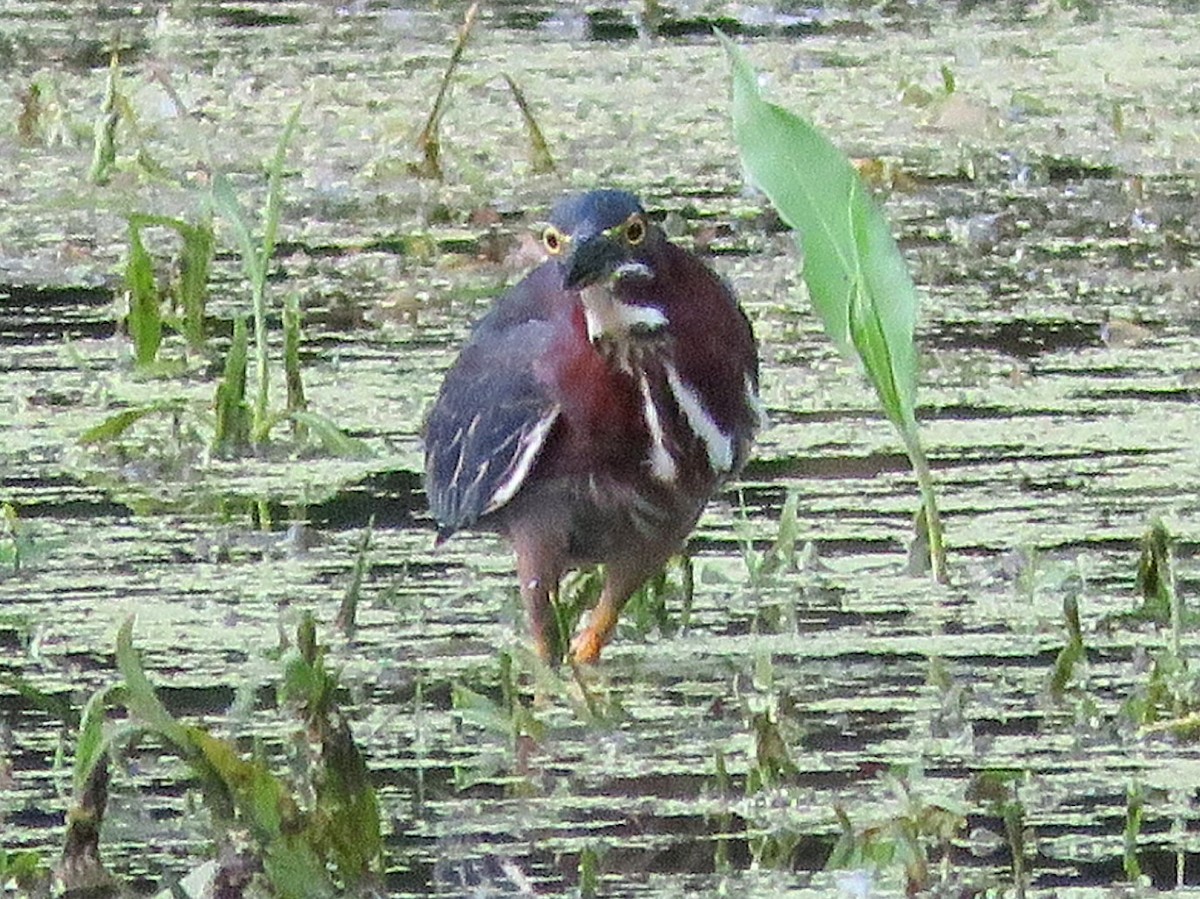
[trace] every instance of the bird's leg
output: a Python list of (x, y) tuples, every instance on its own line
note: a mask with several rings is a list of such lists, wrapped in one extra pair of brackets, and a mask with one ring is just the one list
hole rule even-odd
[(597, 661), (603, 648), (611, 637), (616, 625), (620, 611), (633, 593), (654, 574), (660, 570), (669, 558), (670, 554), (640, 559), (633, 563), (609, 563), (605, 569), (605, 583), (596, 606), (589, 613), (586, 626), (571, 642), (569, 654), (571, 661), (578, 663), (593, 663)]
[(557, 614), (554, 603), (562, 570), (559, 554), (539, 540), (514, 535), (513, 542), (517, 558), (517, 571), (521, 596), (524, 604), (529, 628), (537, 655), (548, 664), (555, 665), (561, 660), (563, 643), (560, 638)]

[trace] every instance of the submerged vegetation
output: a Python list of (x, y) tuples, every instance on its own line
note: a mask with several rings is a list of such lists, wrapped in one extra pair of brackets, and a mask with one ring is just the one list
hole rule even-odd
[[(1195, 670), (1195, 406), (1192, 178), (1157, 170), (1152, 148), (1190, 146), (1157, 86), (1123, 81), (1182, 52), (1168, 43), (1148, 62), (1121, 56), (1101, 98), (1048, 92), (1080, 89), (1068, 63), (1088, 22), (1064, 2), (1037, 9), (1038, 55), (1010, 28), (984, 41), (965, 10), (917, 28), (808, 22), (719, 23), (748, 42), (784, 106), (811, 111), (821, 130), (760, 99), (758, 77), (735, 51), (735, 129), (750, 173), (788, 224), (827, 237), (825, 249), (801, 238), (805, 285), (830, 338), (860, 360), (919, 480), (927, 569), (947, 581), (931, 468), (936, 471), (956, 539), (950, 586), (907, 576), (897, 547), (913, 516), (904, 458), (846, 367), (816, 339), (769, 203), (742, 190), (707, 19), (687, 32), (657, 3), (635, 22), (547, 8), (529, 16), (474, 4), (465, 15), (351, 8), (194, 12), (269, 19), (196, 29), (173, 8), (119, 54), (71, 42), (60, 70), (0, 24), (0, 49), (16, 75), (4, 143), (31, 182), (75, 185), (0, 227), (0, 261), (12, 268), (0, 330), (14, 360), (1, 410), (0, 587), (6, 726), (0, 734), (0, 891), (43, 896), (56, 870), (59, 885), (176, 889), (188, 869), (269, 895), (674, 893), (988, 896), (1103, 889), (1133, 893), (1194, 882), (1194, 762), (1200, 725)], [(432, 553), (417, 475), (420, 412), (462, 324), (532, 259), (517, 235), (564, 183), (637, 187), (675, 239), (694, 242), (739, 289), (764, 341), (764, 393), (775, 421), (740, 487), (706, 515), (691, 552), (627, 604), (620, 646), (598, 670), (550, 669), (513, 638), (509, 561), (470, 537)], [(53, 233), (53, 286), (102, 273), (95, 307), (23, 284), (16, 252)], [(780, 173), (777, 142), (799, 142), (828, 201), (806, 211)], [(595, 576), (582, 572), (562, 590), (559, 629), (570, 634), (596, 594)], [(65, 230), (62, 211), (82, 202), (113, 229), (92, 245)], [(238, 35), (237, 65), (187, 43), (228, 31)], [(1061, 85), (1011, 83), (1049, 60), (1063, 69)], [(866, 185), (885, 192), (903, 259)], [(857, 142), (882, 155), (850, 164), (835, 147)], [(928, 293), (916, 342), (916, 299), (905, 263)], [(186, 499), (141, 504), (139, 488)], [(139, 611), (138, 654), (127, 614)]]

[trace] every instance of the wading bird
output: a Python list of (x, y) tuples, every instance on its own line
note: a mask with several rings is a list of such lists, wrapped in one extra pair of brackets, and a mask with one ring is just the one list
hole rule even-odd
[(440, 543), (462, 528), (499, 531), (514, 548), (519, 585), (536, 649), (543, 659), (557, 663), (562, 645), (553, 605), (561, 578), (568, 569), (603, 564), (603, 589), (585, 625), (569, 645), (572, 660), (593, 663), (611, 636), (624, 602), (681, 548), (709, 499), (744, 463), (760, 420), (757, 349), (750, 325), (728, 285), (694, 255), (670, 242), (632, 194), (616, 190), (597, 190), (558, 201), (541, 238), (549, 258), (504, 294), (479, 322), (446, 376), (426, 424), (426, 487)]

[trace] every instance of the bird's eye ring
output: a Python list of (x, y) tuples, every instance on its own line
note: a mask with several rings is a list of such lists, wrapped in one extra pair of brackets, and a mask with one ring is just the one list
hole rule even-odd
[(641, 243), (645, 239), (646, 233), (646, 226), (644, 221), (640, 216), (635, 216), (630, 218), (625, 227), (625, 238), (628, 243), (635, 246)]
[(563, 250), (564, 238), (560, 231), (553, 226), (547, 226), (543, 233), (542, 238), (546, 250), (553, 255), (557, 255)]

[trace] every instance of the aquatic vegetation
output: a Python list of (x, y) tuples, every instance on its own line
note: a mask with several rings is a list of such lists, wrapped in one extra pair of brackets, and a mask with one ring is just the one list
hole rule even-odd
[[(282, 307), (283, 341), (282, 365), (286, 396), (285, 410), (277, 412), (270, 408), (271, 369), (266, 284), (276, 244), (282, 208), (282, 177), (287, 151), (298, 125), (302, 106), (297, 104), (286, 121), (267, 169), (268, 185), (258, 238), (228, 176), (215, 173), (208, 205), (220, 213), (232, 228), (250, 290), (254, 340), (252, 358), (245, 315), (234, 316), (233, 330), (212, 405), (210, 449), (220, 457), (238, 456), (264, 448), (273, 429), (283, 421), (290, 421), (296, 446), (316, 445), (333, 455), (360, 456), (368, 453), (366, 445), (344, 433), (332, 420), (309, 409), (304, 390), (299, 350), (303, 334), (299, 297), (289, 294)], [(211, 215), (195, 225), (167, 216), (139, 213), (128, 216), (129, 251), (125, 271), (128, 311), (125, 319), (139, 368), (163, 367), (159, 359), (164, 324), (170, 324), (185, 337), (191, 351), (205, 350), (205, 321), (209, 276), (215, 252), (215, 237)], [(131, 426), (152, 415), (192, 413), (203, 421), (207, 416), (184, 400), (167, 399), (123, 409), (81, 434), (79, 442), (87, 446), (118, 440)], [(177, 232), (183, 241), (177, 282), (168, 291), (159, 287), (152, 259), (142, 239), (144, 229), (161, 226)], [(254, 358), (254, 399), (248, 402), (248, 365)], [(178, 313), (164, 317), (163, 307), (169, 296)]]
[(1155, 519), (1142, 537), (1137, 573), (1137, 586), (1142, 599), (1142, 606), (1133, 613), (1136, 617), (1170, 627), (1171, 643), (1172, 650), (1176, 653), (1180, 652), (1185, 613), (1184, 603), (1176, 588), (1173, 558), (1173, 538), (1162, 519)]
[[(441, 79), (429, 114), (415, 141), (416, 147), (420, 154), (420, 160), (407, 166), (408, 173), (419, 178), (443, 181), (445, 176), (441, 160), (441, 124), (449, 103), (450, 91), (457, 70), (464, 56), (468, 41), (478, 18), (480, 4), (476, 1), (466, 11)], [(505, 82), (524, 124), (529, 144), (530, 171), (534, 174), (556, 173), (557, 169), (545, 135), (524, 92), (511, 74), (502, 71), (501, 76)]]
[(105, 93), (94, 127), (93, 156), (88, 178), (94, 184), (106, 184), (117, 161), (117, 129), (122, 117), (123, 102), (119, 89), (119, 68), (117, 55), (114, 53), (111, 58)]
[(0, 507), (0, 568), (7, 569), (6, 575), (18, 575), (33, 546), (33, 542), (27, 528), (19, 519), (17, 509), (10, 503), (3, 503)]
[(795, 229), (803, 257), (802, 272), (811, 301), (830, 339), (844, 354), (857, 353), (885, 411), (901, 437), (919, 483), (933, 578), (942, 583), (948, 579), (942, 531), (932, 476), (920, 438), (916, 414), (917, 356), (913, 337), (919, 300), (904, 261), (885, 221), (846, 156), (805, 119), (761, 99), (754, 70), (737, 46), (718, 31), (730, 61), (733, 86), (732, 116), (735, 136), (745, 168), (753, 182), (764, 191), (785, 222)]
[(1142, 828), (1146, 795), (1146, 791), (1143, 785), (1135, 780), (1128, 785), (1126, 793), (1126, 815), (1124, 831), (1123, 868), (1126, 878), (1133, 883), (1142, 878), (1142, 870), (1138, 855), (1138, 841)]
[(776, 536), (771, 545), (761, 552), (755, 549), (749, 531), (744, 500), (741, 504), (741, 532), (739, 540), (742, 558), (748, 573), (748, 580), (751, 587), (760, 588), (782, 575), (796, 571), (810, 550), (807, 546), (798, 556), (797, 547), (799, 531), (799, 494), (794, 490), (789, 490), (780, 510)]
[(271, 427), (269, 416), (269, 347), (268, 343), (266, 285), (270, 262), (274, 255), (282, 204), (282, 177), (286, 155), (299, 121), (302, 105), (297, 103), (285, 124), (278, 140), (275, 154), (267, 168), (268, 186), (261, 224), (262, 232), (257, 241), (252, 232), (252, 225), (228, 177), (219, 171), (213, 177), (212, 202), (232, 227), (243, 266), (251, 291), (251, 301), (254, 326), (256, 389), (252, 412), (251, 443), (256, 447), (265, 442)]
[(360, 601), (363, 582), (370, 570), (370, 552), (374, 528), (375, 516), (372, 514), (355, 549), (355, 558), (350, 580), (334, 621), (334, 626), (349, 639), (353, 639), (356, 626), (357, 609)]
[(545, 136), (534, 115), (533, 110), (520, 87), (512, 76), (503, 72), (503, 77), (511, 92), (525, 125), (529, 141), (530, 155), (530, 168), (533, 174), (543, 174), (556, 173), (557, 170)]
[[(125, 325), (133, 344), (136, 363), (140, 368), (148, 368), (158, 361), (158, 352), (162, 341), (164, 324), (169, 324), (184, 337), (191, 352), (202, 352), (206, 346), (205, 319), (211, 266), (215, 253), (215, 239), (211, 217), (192, 224), (176, 218), (139, 213), (127, 216), (129, 249), (125, 270), (127, 302)], [(159, 285), (152, 256), (146, 248), (142, 236), (144, 231), (152, 226), (175, 230), (183, 243), (175, 269), (177, 273), (168, 285)], [(164, 307), (175, 314), (164, 314)]]
[(1137, 585), (1142, 601), (1140, 607), (1129, 614), (1115, 617), (1117, 621), (1148, 621), (1167, 626), (1164, 647), (1150, 654), (1148, 677), (1126, 701), (1122, 708), (1124, 715), (1145, 733), (1166, 732), (1192, 740), (1200, 738), (1200, 673), (1190, 665), (1183, 641), (1185, 627), (1194, 623), (1177, 588), (1174, 570), (1173, 538), (1162, 519), (1155, 519), (1142, 537), (1137, 573)]
[(233, 332), (224, 363), (223, 374), (217, 385), (213, 403), (215, 421), (211, 446), (218, 456), (237, 455), (248, 450), (252, 442), (253, 421), (246, 395), (248, 352), (248, 331), (245, 316), (236, 316), (233, 323)]
[[(179, 722), (163, 705), (147, 675), (132, 642), (132, 618), (122, 626), (117, 638), (116, 661), (122, 676), (121, 689), (105, 688), (92, 695), (81, 715), (73, 769), (74, 801), (68, 816), (66, 846), (58, 874), (68, 890), (116, 884), (99, 857), (99, 836), (108, 799), (110, 755), (119, 748), (150, 735), (179, 756), (193, 774), (222, 849), (219, 869), (212, 872), (210, 882), (231, 877), (245, 883), (264, 877), (272, 895), (282, 897), (315, 897), (365, 889), (381, 875), (382, 844), (379, 805), (362, 756), (335, 698), (338, 677), (325, 666), (325, 649), (317, 643), (313, 618), (305, 615), (297, 629), (294, 647), (283, 656), (277, 703), (297, 722), (291, 773), (287, 778), (275, 774), (259, 750), (247, 758), (231, 741), (213, 735), (204, 728)], [(112, 706), (125, 710), (129, 716), (113, 724), (107, 714)], [(249, 836), (249, 848), (243, 847), (240, 834)]]
[(28, 895), (37, 895), (48, 889), (50, 875), (38, 852), (30, 850), (7, 851), (0, 846), (0, 890), (7, 893), (11, 891)]
[(466, 11), (429, 115), (415, 142), (421, 154), (421, 161), (410, 166), (409, 171), (416, 176), (440, 181), (444, 176), (440, 161), (441, 145), (439, 130), (454, 73), (461, 61), (470, 35), (478, 16), (480, 3), (475, 1)]
[(1087, 659), (1080, 621), (1077, 591), (1064, 594), (1063, 609), (1067, 640), (1057, 657), (1048, 684), (1050, 695), (1057, 701), (1061, 701), (1072, 679), (1076, 677), (1076, 668)]
[(960, 836), (966, 825), (966, 810), (944, 800), (932, 801), (922, 798), (923, 773), (917, 765), (906, 770), (889, 770), (880, 775), (877, 785), (885, 791), (895, 811), (890, 815), (874, 816), (869, 823), (855, 824), (844, 807), (836, 807), (835, 812), (840, 834), (826, 864), (827, 869), (865, 870), (877, 877), (886, 877), (893, 872), (900, 873), (906, 895), (937, 891), (941, 886), (958, 885), (958, 875), (950, 861), (951, 843)]
[[(798, 7), (743, 24), (768, 94), (879, 167), (862, 173), (871, 193), (891, 189), (887, 210), (916, 279), (928, 287), (920, 325), (922, 439), (935, 441), (939, 501), (953, 526), (955, 590), (939, 590), (897, 574), (915, 503), (896, 437), (801, 301), (791, 239), (761, 198), (744, 194), (706, 22), (683, 33), (672, 8), (663, 38), (637, 44), (632, 9), (484, 6), (439, 126), (445, 183), (417, 182), (404, 171), (466, 5), (305, 4), (297, 25), (243, 26), (220, 3), (72, 10), (99, 38), (33, 3), (0, 25), (0, 51), (11, 82), (0, 232), (4, 501), (16, 509), (15, 533), (0, 533), (1, 825), (8, 873), (40, 854), (44, 877), (63, 845), (59, 718), (6, 676), (67, 696), (112, 681), (111, 631), (128, 604), (145, 609), (136, 640), (171, 713), (203, 703), (204, 724), (248, 755), (257, 735), (282, 774), (276, 714), (262, 708), (263, 646), (274, 644), (277, 607), (301, 597), (330, 622), (365, 558), (355, 637), (332, 645), (389, 826), (389, 894), (521, 893), (524, 882), (498, 874), (508, 858), (546, 897), (576, 895), (596, 851), (600, 895), (902, 895), (903, 866), (821, 872), (838, 834), (837, 803), (860, 834), (901, 811), (876, 771), (920, 759), (927, 773), (916, 795), (951, 807), (974, 771), (1028, 765), (1015, 790), (1024, 817), (973, 797), (949, 867), (971, 890), (938, 884), (937, 895), (1015, 895), (1010, 859), (1021, 859), (1028, 893), (1076, 897), (1175, 890), (1196, 881), (1192, 682), (1172, 660), (1171, 602), (1134, 586), (1139, 538), (1156, 511), (1167, 510), (1182, 655), (1195, 670), (1196, 631), (1187, 603), (1195, 587), (1195, 137), (1188, 10), (1133, 3), (1092, 29), (1052, 5), (824, 4), (808, 28)], [(521, 264), (509, 248), (551, 187), (529, 174), (527, 146), (502, 71), (524, 89), (567, 180), (637, 186), (677, 238), (705, 248), (742, 294), (763, 337), (766, 396), (775, 423), (743, 479), (747, 524), (740, 528), (736, 493), (712, 507), (694, 543), (697, 591), (690, 617), (667, 595), (675, 639), (657, 640), (656, 606), (622, 626), (647, 633), (586, 680), (597, 706), (618, 690), (629, 715), (612, 728), (575, 717), (580, 690), (565, 670), (539, 706), (537, 673), (513, 650), (520, 700), (547, 730), (541, 743), (478, 727), (450, 707), (452, 680), (503, 706), (496, 660), (517, 610), (488, 538), (431, 553), (416, 463), (419, 420), (436, 370), (486, 297)], [(165, 293), (159, 363), (138, 370), (111, 298), (127, 259), (130, 209), (203, 224), (212, 139), (259, 240), (265, 173), (283, 120), (303, 95), (306, 109), (286, 161), (281, 236), (267, 283), (273, 429), (262, 451), (249, 449), (255, 366), (249, 294), (231, 229), (220, 214), (204, 352), (194, 353), (169, 320), (181, 237), (151, 225), (140, 234)], [(185, 770), (150, 737), (114, 773), (102, 848), (106, 864), (164, 884), (212, 853)], [(85, 184), (109, 61), (105, 38), (134, 39), (117, 85), (139, 116), (120, 120), (110, 184)], [(292, 332), (304, 399), (383, 451), (374, 463), (330, 461), (283, 395)], [(213, 399), (237, 319), (242, 318), (241, 448), (212, 463)], [(981, 136), (937, 130), (938, 66), (954, 67), (955, 95), (999, 117), (1003, 127)], [(775, 732), (800, 775), (747, 797), (744, 782)], [(245, 522), (284, 526), (305, 502), (321, 539), (295, 555)], [(739, 708), (763, 651), (792, 706)], [(71, 442), (107, 415), (124, 435), (83, 452)], [(368, 331), (360, 312), (395, 296), (400, 316)], [(907, 72), (935, 97), (924, 109), (895, 96)], [(193, 180), (150, 178), (140, 145)], [(1104, 324), (1144, 324), (1141, 343), (1111, 342)], [(1050, 694), (1057, 656), (1076, 656), (1058, 702)], [(787, 492), (798, 495), (795, 541), (783, 537)], [(1080, 573), (1078, 639), (1063, 608)], [(299, 294), (303, 334), (277, 323)], [(457, 851), (481, 879), (446, 877)], [(172, 80), (187, 109), (165, 96), (153, 68)], [(366, 555), (360, 541), (369, 511), (380, 515)]]
[(974, 774), (967, 788), (967, 799), (988, 814), (999, 818), (1003, 826), (1004, 840), (1009, 850), (1012, 881), (1018, 899), (1024, 898), (1029, 877), (1026, 858), (1030, 848), (1027, 844), (1026, 808), (1019, 795), (1020, 784), (1028, 780), (1028, 772), (1015, 768), (990, 768)]
[[(656, 631), (664, 637), (676, 635), (687, 627), (694, 599), (693, 563), (687, 553), (677, 556), (632, 594), (623, 609), (617, 628), (643, 640)], [(603, 584), (603, 565), (569, 572), (564, 578), (554, 605), (561, 650), (565, 650), (565, 642), (578, 628), (583, 618), (598, 600)]]
[(580, 852), (577, 868), (578, 892), (581, 899), (594, 899), (599, 893), (601, 878), (601, 871), (602, 851), (589, 843)]

